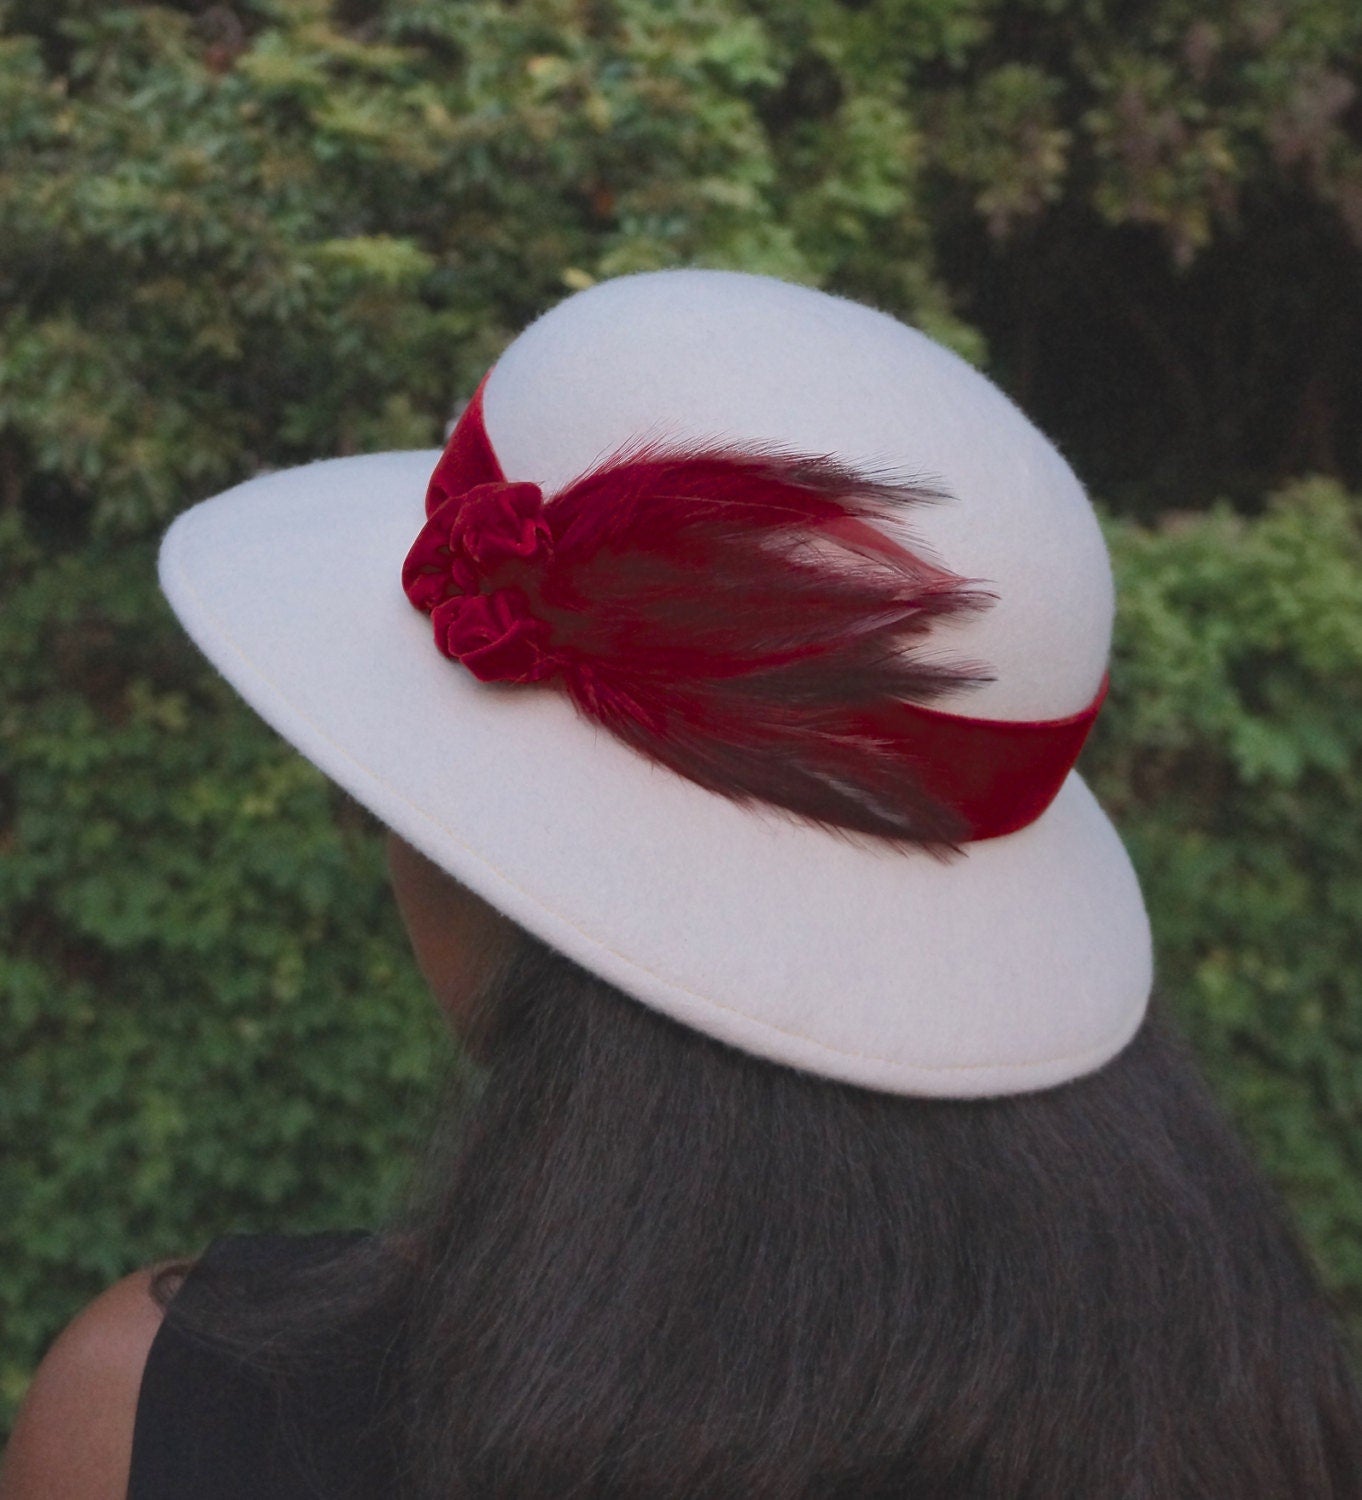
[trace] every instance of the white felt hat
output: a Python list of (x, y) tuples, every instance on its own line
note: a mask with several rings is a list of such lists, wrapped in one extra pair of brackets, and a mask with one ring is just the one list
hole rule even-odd
[[(402, 562), (424, 520), (423, 495), (439, 453), (421, 450), (325, 461), (253, 479), (180, 515), (164, 539), (160, 580), (183, 624), (211, 661), (269, 723), (401, 836), (525, 928), (651, 1007), (739, 1049), (825, 1076), (891, 1092), (958, 1097), (1025, 1092), (1096, 1070), (1137, 1031), (1151, 987), (1151, 938), (1138, 884), (1118, 835), (1078, 774), (1071, 772), (1048, 810), (1020, 832), (967, 844), (953, 860), (843, 836), (774, 812), (742, 807), (642, 758), (543, 685), (486, 684), (440, 654), (400, 584)], [(1085, 493), (1061, 455), (985, 377), (920, 333), (868, 307), (775, 280), (730, 272), (682, 270), (622, 277), (568, 298), (528, 328), (498, 360), (483, 392), (486, 429), (506, 477), (554, 490), (640, 435), (767, 444), (931, 479), (952, 498), (913, 514), (913, 531), (953, 573), (988, 583), (997, 603), (963, 621), (942, 621), (932, 646), (988, 664), (996, 679), (970, 694), (968, 713), (994, 719), (1055, 720), (1088, 706), (1104, 677), (1114, 610), (1107, 550)]]

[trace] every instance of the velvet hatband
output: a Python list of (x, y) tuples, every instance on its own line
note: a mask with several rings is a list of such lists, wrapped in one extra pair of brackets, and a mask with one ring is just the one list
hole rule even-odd
[[(399, 584), (437, 452), (329, 460), (257, 478), (184, 513), (166, 535), (162, 584), (192, 637), (262, 716), (397, 832), (510, 917), (646, 1004), (741, 1049), (816, 1073), (892, 1092), (961, 1096), (1013, 1093), (1058, 1083), (1101, 1066), (1138, 1028), (1151, 986), (1150, 938), (1139, 888), (1119, 838), (1076, 772), (1035, 822), (943, 861), (925, 852), (876, 847), (762, 809), (739, 806), (649, 762), (539, 687), (481, 682), (432, 648), (428, 621), (412, 609)], [(976, 617), (937, 622), (932, 650), (988, 664), (993, 680), (973, 690), (960, 711), (1001, 720), (1063, 719), (1091, 704), (1105, 672), (1114, 600), (1105, 549), (1085, 494), (1058, 453), (987, 379), (916, 331), (860, 305), (762, 277), (681, 270), (625, 277), (566, 299), (510, 344), (485, 384), (485, 425), (508, 480), (553, 490), (640, 438), (769, 444), (925, 478), (947, 498), (913, 514), (904, 539), (964, 577), (985, 580), (997, 603)]]

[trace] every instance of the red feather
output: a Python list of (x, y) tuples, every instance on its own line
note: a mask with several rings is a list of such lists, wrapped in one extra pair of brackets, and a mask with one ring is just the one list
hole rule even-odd
[(978, 665), (932, 660), (917, 652), (933, 622), (985, 608), (993, 596), (894, 544), (877, 526), (912, 507), (945, 498), (924, 486), (871, 477), (826, 458), (720, 448), (681, 453), (652, 446), (625, 451), (567, 486), (543, 505), (554, 542), (537, 565), (504, 564), (493, 582), (523, 587), (537, 616), (547, 622), (566, 688), (577, 708), (645, 756), (738, 803), (766, 802), (830, 828), (941, 850), (956, 847), (968, 832), (964, 818), (923, 790), (904, 751), (894, 709), (991, 679)]

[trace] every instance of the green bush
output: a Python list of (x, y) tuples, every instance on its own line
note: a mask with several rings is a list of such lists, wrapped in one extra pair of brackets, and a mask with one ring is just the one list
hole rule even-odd
[(153, 549), (135, 545), (6, 569), (0, 627), (0, 798), (0, 1351), (0, 1396), (11, 1405), (40, 1346), (92, 1291), (144, 1260), (198, 1251), (215, 1226), (366, 1224), (383, 1210), (425, 1116), (432, 1078), (449, 1050), (407, 955), (383, 879), (380, 849), (362, 815), (264, 727), (196, 657), (155, 590)]
[(1229, 493), (1251, 505), (1288, 475), (1322, 471), (1362, 486), (1362, 385), (1353, 377), (1362, 330), (1362, 153), (1355, 126), (1362, 11), (1352, 0), (1150, 3), (1134, 13), (1119, 0), (813, 0), (799, 6), (752, 0), (236, 0), (232, 5), (0, 0), (0, 292), (8, 308), (0, 368), (0, 506), (22, 505), (50, 531), (144, 533), (186, 502), (256, 468), (338, 452), (426, 443), (512, 333), (566, 290), (624, 271), (691, 262), (769, 271), (873, 300), (983, 359), (1111, 500), (1143, 515)]
[(177, 509), (260, 468), (381, 447), (428, 445), (513, 333), (567, 291), (628, 270), (694, 263), (773, 272), (869, 300), (924, 327), (988, 368), (1056, 437), (1109, 505), (1123, 599), (1112, 695), (1084, 764), (1130, 841), (1154, 911), (1160, 978), (1224, 1097), (1297, 1212), (1349, 1314), (1362, 1322), (1362, 855), (1356, 810), (1362, 695), (1362, 390), (1353, 368), (1362, 333), (1362, 164), (1356, 106), (1362, 11), (1350, 0), (1125, 6), (1118, 0), (686, 0), (267, 0), (166, 4), (0, 0), (0, 1095), (0, 1420), (19, 1394), (43, 1342), (84, 1298), (139, 1261), (190, 1251), (226, 1228), (370, 1223), (390, 1200), (450, 1053), (402, 947), (369, 823), (255, 721), (193, 654), (153, 587), (153, 539)]
[(1205, 516), (1170, 516), (1155, 530), (1124, 523), (1110, 528), (1120, 592), (1112, 703), (1099, 721), (1085, 766), (1121, 829), (1141, 874), (1156, 938), (1157, 974), (1217, 1088), (1288, 1198), (1348, 1312), (1362, 1332), (1362, 821), (1357, 790), (1362, 758), (1362, 504), (1325, 480), (1286, 487), (1250, 522), (1222, 507)]

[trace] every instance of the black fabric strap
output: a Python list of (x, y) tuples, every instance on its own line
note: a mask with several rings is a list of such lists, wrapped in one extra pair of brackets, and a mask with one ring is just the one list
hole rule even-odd
[(250, 1298), (252, 1281), (269, 1281), (288, 1269), (333, 1256), (355, 1241), (354, 1234), (303, 1237), (233, 1236), (215, 1241), (190, 1272), (171, 1303), (148, 1356), (136, 1413), (128, 1500), (382, 1500), (393, 1492), (393, 1460), (374, 1420), (384, 1396), (382, 1377), (392, 1341), (386, 1328), (371, 1329), (364, 1357), (297, 1375), (285, 1385), (249, 1363), (241, 1354), (187, 1330), (211, 1324), (219, 1288), (230, 1284), (234, 1295)]

